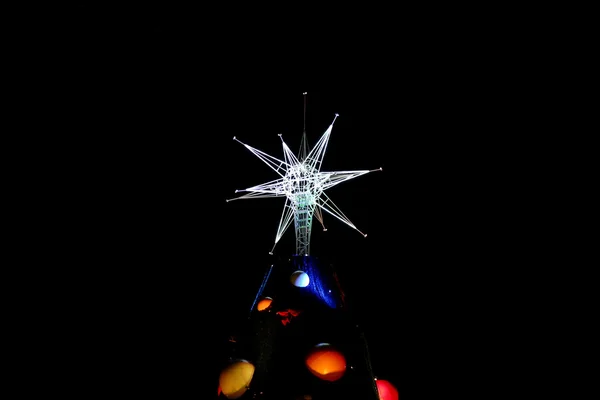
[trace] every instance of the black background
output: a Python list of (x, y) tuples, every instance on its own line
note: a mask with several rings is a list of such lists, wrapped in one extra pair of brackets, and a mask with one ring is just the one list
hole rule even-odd
[[(518, 138), (506, 128), (520, 107), (504, 101), (507, 75), (497, 74), (498, 62), (477, 42), (447, 21), (441, 26), (419, 13), (395, 19), (381, 9), (370, 26), (345, 16), (332, 28), (325, 15), (311, 24), (282, 20), (268, 27), (244, 15), (191, 7), (144, 6), (138, 9), (88, 5), (67, 10), (62, 24), (47, 62), (60, 66), (56, 86), (62, 102), (64, 151), (69, 154), (66, 185), (78, 194), (69, 204), (79, 211), (75, 232), (93, 232), (77, 239), (78, 249), (89, 259), (83, 292), (102, 293), (89, 316), (103, 321), (96, 344), (102, 365), (110, 353), (103, 380), (109, 387), (114, 378), (131, 384), (133, 394), (138, 390), (216, 394), (218, 372), (211, 368), (220, 356), (218, 344), (250, 306), (266, 268), (284, 202), (276, 198), (226, 202), (236, 190), (275, 179), (277, 175), (232, 137), (276, 157), (282, 157), (280, 135), (295, 152), (304, 128), (312, 146), (338, 113), (322, 170), (384, 169), (341, 184), (326, 192), (367, 238), (326, 214), (327, 233), (315, 226), (311, 242), (313, 254), (333, 260), (358, 322), (366, 332), (375, 376), (392, 381), (408, 398), (419, 392), (441, 389), (430, 380), (448, 383), (448, 374), (462, 376), (452, 383), (461, 386), (467, 347), (478, 346), (493, 327), (484, 322), (494, 306), (484, 301), (504, 277), (507, 248), (520, 244), (505, 233), (516, 199), (502, 176), (519, 157), (504, 151), (518, 146)], [(288, 231), (276, 249), (278, 254), (293, 253), (293, 230)]]

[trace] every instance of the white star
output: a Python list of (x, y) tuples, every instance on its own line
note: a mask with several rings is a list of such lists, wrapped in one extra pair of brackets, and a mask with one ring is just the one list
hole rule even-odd
[(321, 172), (322, 163), (333, 126), (338, 115), (336, 113), (334, 119), (312, 150), (308, 154), (308, 147), (306, 143), (306, 133), (303, 134), (300, 152), (297, 158), (280, 136), (283, 145), (284, 157), (283, 161), (241, 142), (236, 137), (232, 138), (242, 144), (276, 172), (281, 178), (242, 190), (236, 190), (236, 192), (247, 192), (243, 195), (226, 201), (242, 199), (274, 197), (287, 197), (280, 221), (274, 245), (270, 253), (272, 253), (276, 245), (293, 220), (296, 234), (296, 255), (309, 255), (312, 218), (314, 214), (325, 230), (322, 211), (329, 213), (366, 237), (341, 211), (323, 191), (343, 182), (374, 171), (380, 171), (381, 169), (370, 170)]

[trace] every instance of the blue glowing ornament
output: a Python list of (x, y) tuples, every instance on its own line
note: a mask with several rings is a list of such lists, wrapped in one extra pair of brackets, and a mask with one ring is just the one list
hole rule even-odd
[(299, 270), (297, 270), (291, 275), (290, 280), (293, 285), (297, 287), (306, 287), (310, 284), (310, 279), (307, 273), (303, 271)]

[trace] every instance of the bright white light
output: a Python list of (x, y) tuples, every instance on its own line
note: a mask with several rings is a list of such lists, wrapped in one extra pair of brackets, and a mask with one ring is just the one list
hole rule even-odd
[(321, 168), (324, 156), (334, 123), (339, 114), (335, 114), (335, 118), (319, 140), (313, 149), (309, 151), (306, 139), (306, 135), (304, 131), (298, 157), (293, 153), (279, 134), (283, 146), (284, 160), (280, 160), (246, 144), (233, 137), (264, 162), (278, 174), (281, 178), (242, 190), (236, 190), (236, 192), (247, 192), (246, 194), (230, 200), (274, 197), (286, 197), (285, 203), (276, 236), (275, 243), (270, 253), (274, 250), (276, 245), (293, 220), (296, 234), (296, 255), (309, 255), (310, 240), (313, 214), (319, 220), (325, 232), (322, 210), (330, 214), (366, 237), (341, 211), (324, 192), (331, 187), (373, 171), (381, 171), (381, 168), (373, 170), (322, 172)]

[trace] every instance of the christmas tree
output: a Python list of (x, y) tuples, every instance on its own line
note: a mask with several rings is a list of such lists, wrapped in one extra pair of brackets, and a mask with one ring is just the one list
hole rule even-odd
[[(239, 191), (243, 195), (230, 200), (276, 197), (286, 198), (274, 244), (270, 252), (272, 262), (264, 265), (264, 275), (244, 316), (226, 338), (220, 369), (217, 397), (232, 399), (297, 399), (310, 400), (344, 398), (398, 400), (398, 391), (394, 385), (384, 380), (377, 380), (373, 374), (367, 342), (348, 305), (344, 289), (335, 266), (331, 261), (312, 254), (310, 244), (314, 216), (326, 231), (325, 216), (332, 216), (366, 237), (344, 214), (324, 191), (345, 181), (382, 169), (326, 172), (322, 170), (323, 161), (336, 118), (336, 113), (332, 122), (312, 149), (308, 145), (305, 125), (299, 152), (294, 154), (280, 136), (284, 155), (282, 160), (241, 142), (238, 138), (234, 138), (269, 166), (280, 178)], [(295, 251), (291, 256), (280, 256), (274, 249), (293, 222), (296, 242)], [(306, 93), (304, 93), (304, 109), (306, 117)]]

